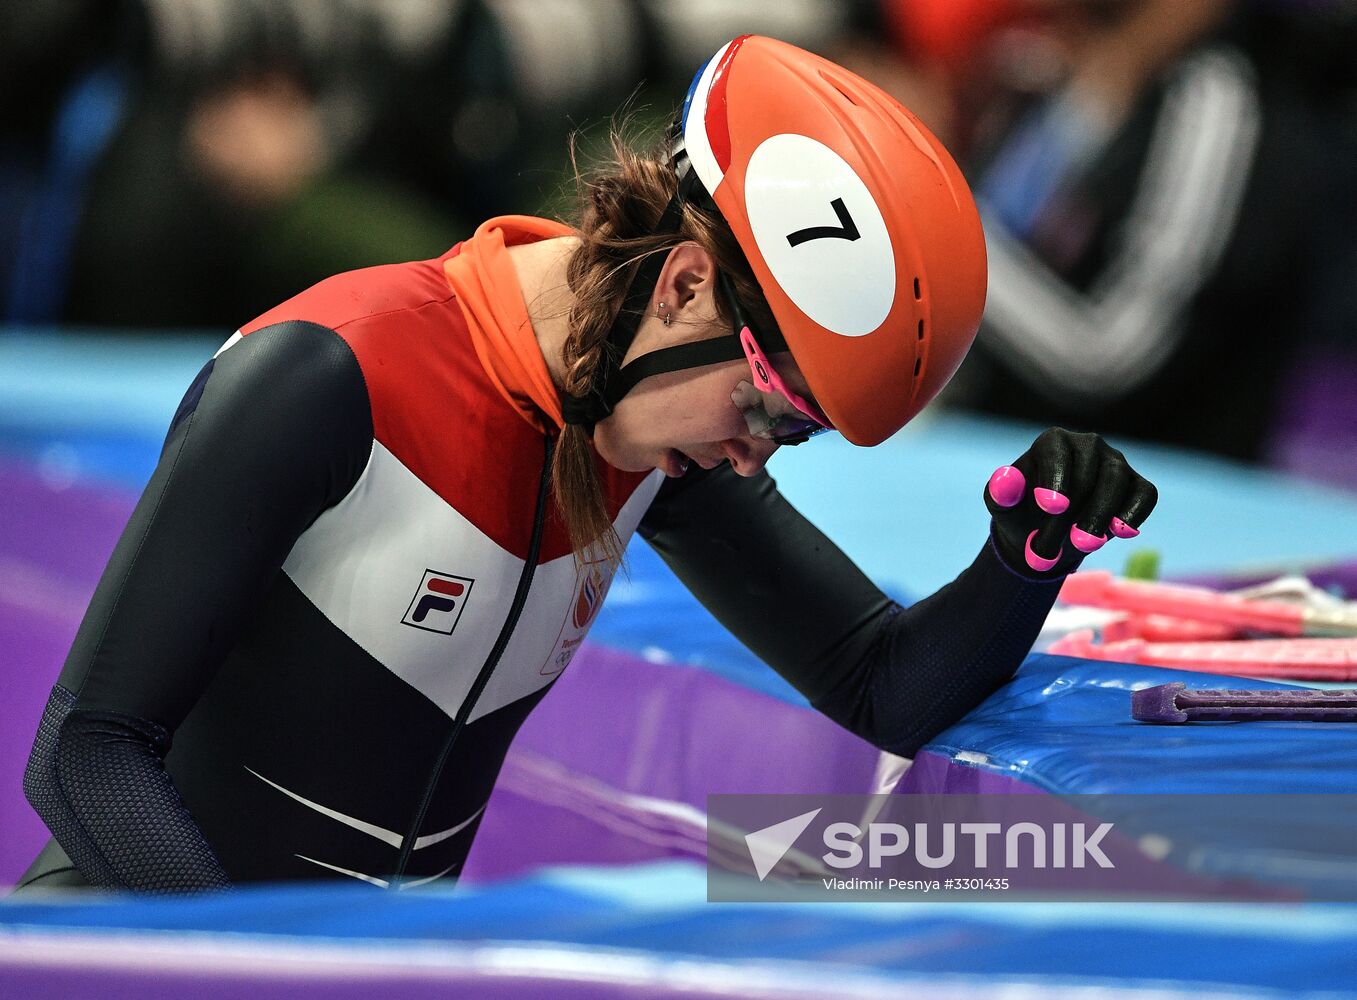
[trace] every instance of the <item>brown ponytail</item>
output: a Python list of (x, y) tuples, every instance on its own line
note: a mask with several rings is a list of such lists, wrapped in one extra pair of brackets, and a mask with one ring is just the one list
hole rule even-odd
[[(576, 136), (571, 137), (570, 151), (578, 192), (578, 203), (572, 223), (581, 241), (567, 263), (567, 283), (573, 295), (568, 334), (563, 350), (566, 394), (581, 396), (588, 392), (608, 345), (607, 336), (641, 261), (651, 254), (665, 254), (680, 243), (693, 240), (712, 256), (717, 267), (732, 277), (740, 299), (754, 323), (770, 330), (774, 321), (762, 293), (732, 233), (718, 214), (686, 204), (678, 233), (655, 234), (655, 229), (678, 184), (676, 174), (667, 161), (667, 142), (644, 152), (633, 147), (615, 124), (609, 135), (612, 158), (585, 174), (578, 169)], [(580, 426), (566, 425), (558, 442), (553, 467), (553, 489), (577, 556), (592, 545), (613, 564), (621, 563), (622, 549), (607, 510), (600, 474), (587, 432)], [(726, 301), (716, 296), (718, 313), (729, 320)]]

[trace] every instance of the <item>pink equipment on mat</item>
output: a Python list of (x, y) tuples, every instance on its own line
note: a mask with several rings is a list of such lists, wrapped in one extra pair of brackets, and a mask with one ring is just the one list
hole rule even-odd
[(1148, 642), (1139, 638), (1095, 644), (1093, 630), (1080, 630), (1063, 637), (1048, 649), (1049, 653), (1213, 673), (1285, 678), (1301, 680), (1357, 681), (1357, 639), (1297, 639), (1202, 642)]
[(1071, 574), (1062, 585), (1060, 598), (1063, 603), (1149, 614), (1158, 614), (1290, 637), (1309, 636), (1357, 636), (1357, 614), (1346, 608), (1311, 608), (1274, 600), (1254, 600), (1201, 587), (1119, 579), (1106, 571), (1089, 571)]

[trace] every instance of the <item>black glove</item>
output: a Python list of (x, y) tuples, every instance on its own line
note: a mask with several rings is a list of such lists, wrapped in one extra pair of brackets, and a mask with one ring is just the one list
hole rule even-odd
[(1110, 534), (1120, 538), (1135, 537), (1157, 503), (1157, 488), (1133, 470), (1122, 454), (1094, 433), (1077, 433), (1051, 427), (1038, 436), (1030, 449), (1015, 461), (994, 471), (983, 494), (992, 518), (991, 532), (998, 552), (1008, 566), (1017, 574), (1040, 580), (1056, 579), (1073, 571), (1086, 555), (1105, 544)]

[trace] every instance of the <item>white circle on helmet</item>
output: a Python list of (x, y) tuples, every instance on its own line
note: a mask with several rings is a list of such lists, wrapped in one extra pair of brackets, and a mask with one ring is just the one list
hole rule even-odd
[(753, 237), (772, 275), (797, 308), (826, 330), (847, 337), (864, 336), (879, 328), (890, 312), (895, 298), (895, 255), (883, 215), (868, 188), (851, 166), (833, 149), (805, 135), (783, 133), (764, 140), (749, 158), (744, 187), (746, 208)]

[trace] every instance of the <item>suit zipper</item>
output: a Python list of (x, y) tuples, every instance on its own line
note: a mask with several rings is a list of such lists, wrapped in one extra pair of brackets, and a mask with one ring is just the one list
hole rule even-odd
[(555, 439), (549, 435), (545, 437), (545, 454), (535, 509), (533, 530), (529, 550), (507, 618), (495, 643), (454, 719), (452, 729), (439, 752), (410, 827), (402, 842), (395, 872), (390, 881), (390, 889), (398, 889), (418, 837), (418, 831), (423, 826), (437, 785), (454, 745), (505, 650), (523, 610), (535, 572), (544, 528), (546, 497), (550, 482)]

